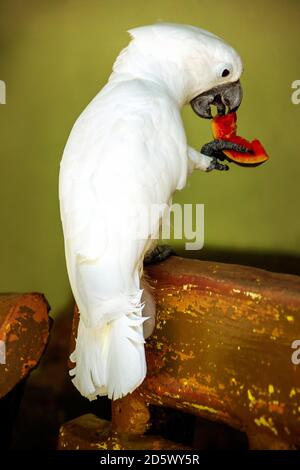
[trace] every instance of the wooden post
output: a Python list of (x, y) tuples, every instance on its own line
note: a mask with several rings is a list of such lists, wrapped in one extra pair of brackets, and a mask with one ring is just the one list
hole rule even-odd
[(0, 294), (0, 404), (1, 426), (0, 434), (1, 438), (1, 447), (4, 448), (8, 447), (13, 424), (17, 412), (23, 389), (24, 383), (31, 370), (37, 365), (44, 351), (48, 341), (51, 322), (48, 313), (50, 308), (45, 298), (42, 294), (32, 293), (34, 294)]
[[(142, 438), (151, 421), (147, 405), (152, 404), (175, 408), (208, 419), (225, 423), (248, 434), (250, 448), (292, 448), (300, 445), (300, 366), (294, 365), (291, 358), (293, 351), (291, 347), (293, 341), (300, 338), (300, 278), (296, 276), (277, 274), (249, 267), (171, 257), (168, 261), (146, 268), (154, 286), (157, 305), (157, 319), (156, 328), (146, 347), (148, 374), (143, 384), (132, 394), (113, 403), (113, 417), (111, 431), (120, 437), (127, 433), (128, 446), (128, 435)], [(61, 438), (61, 447), (70, 449)], [(64, 432), (68, 434), (68, 422), (64, 427)]]

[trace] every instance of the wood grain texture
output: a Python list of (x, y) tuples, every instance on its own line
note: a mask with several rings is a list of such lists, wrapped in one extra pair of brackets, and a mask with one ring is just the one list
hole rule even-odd
[(4, 397), (10, 391), (23, 379), (27, 376), (32, 369), (37, 365), (46, 346), (48, 340), (50, 327), (50, 319), (48, 313), (50, 308), (45, 298), (42, 294), (34, 293), (28, 294), (0, 294), (0, 340), (4, 342), (6, 347), (6, 364), (0, 364), (0, 398)]
[(170, 450), (175, 449), (187, 449), (187, 447), (174, 443), (159, 436), (143, 435), (132, 434), (128, 432), (120, 434), (112, 429), (110, 422), (99, 418), (92, 414), (86, 414), (63, 425), (60, 429), (58, 444), (58, 450), (126, 450), (130, 449), (139, 450), (161, 450), (166, 449)]
[[(149, 427), (151, 419), (148, 409), (149, 404), (171, 407), (212, 420), (222, 422), (247, 433), (251, 448), (292, 448), (300, 445), (300, 366), (293, 365), (291, 344), (296, 339), (300, 339), (300, 278), (296, 276), (271, 273), (263, 270), (241, 266), (172, 257), (162, 263), (147, 267), (146, 271), (152, 283), (157, 304), (157, 319), (155, 331), (146, 346), (148, 373), (144, 383), (132, 394), (113, 403), (113, 416), (112, 429), (119, 433), (129, 433), (141, 436)], [(77, 319), (75, 314), (74, 325), (75, 332)]]

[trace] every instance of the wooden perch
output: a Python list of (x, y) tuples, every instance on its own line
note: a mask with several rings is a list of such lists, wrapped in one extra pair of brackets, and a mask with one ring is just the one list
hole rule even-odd
[(32, 293), (34, 294), (0, 294), (0, 408), (1, 420), (0, 439), (2, 448), (8, 448), (10, 441), (10, 437), (22, 394), (24, 381), (31, 371), (38, 363), (44, 351), (49, 337), (50, 321), (48, 314), (49, 310), (49, 306), (45, 298), (42, 294)]
[[(132, 394), (113, 403), (113, 417), (111, 426), (107, 427), (104, 434), (93, 441), (102, 448), (113, 448), (109, 436), (114, 436), (114, 444), (121, 448), (137, 448), (135, 443), (130, 447), (128, 436), (137, 440), (137, 436), (143, 436), (151, 422), (148, 404), (161, 405), (174, 408), (212, 420), (222, 422), (248, 434), (250, 448), (291, 448), (300, 444), (300, 367), (292, 363), (291, 356), (294, 351), (291, 347), (294, 340), (300, 339), (300, 277), (278, 274), (248, 267), (172, 257), (163, 263), (148, 267), (147, 271), (154, 285), (158, 311), (156, 328), (146, 347), (148, 374), (143, 384)], [(60, 448), (77, 448), (79, 435), (73, 434), (68, 422), (61, 430)], [(93, 448), (91, 440), (82, 439), (79, 448)], [(162, 440), (161, 449), (166, 445)], [(148, 443), (147, 449), (154, 448)], [(83, 417), (77, 419), (79, 425)]]
[(45, 298), (42, 294), (35, 293), (31, 294), (0, 294), (0, 339), (5, 345), (5, 364), (0, 363), (0, 398), (4, 397), (14, 386), (28, 375), (31, 370), (37, 365), (44, 350), (49, 336), (50, 320), (48, 314), (50, 308)]

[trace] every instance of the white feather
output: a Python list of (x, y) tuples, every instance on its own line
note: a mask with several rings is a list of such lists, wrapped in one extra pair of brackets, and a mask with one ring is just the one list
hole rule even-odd
[[(134, 390), (143, 380), (146, 373), (140, 281), (144, 254), (152, 243), (151, 238), (158, 231), (159, 219), (146, 227), (145, 236), (141, 239), (136, 236), (139, 229), (139, 212), (141, 204), (146, 214), (150, 215), (151, 205), (169, 203), (175, 190), (184, 187), (190, 165), (188, 158), (189, 151), (179, 109), (194, 96), (217, 84), (213, 69), (223, 59), (235, 61), (236, 66), (232, 81), (241, 73), (240, 59), (232, 49), (215, 36), (196, 28), (178, 25), (158, 25), (131, 30), (133, 40), (117, 59), (109, 82), (87, 107), (74, 125), (65, 149), (60, 169), (60, 199), (67, 265), (71, 286), (81, 314), (76, 347), (71, 359), (77, 364), (71, 372), (74, 384), (83, 395), (91, 399), (104, 394), (116, 399)], [(128, 215), (125, 224), (121, 223), (124, 213)]]

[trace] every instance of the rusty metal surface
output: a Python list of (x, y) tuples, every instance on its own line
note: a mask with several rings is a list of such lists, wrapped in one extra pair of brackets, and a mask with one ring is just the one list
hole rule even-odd
[[(300, 444), (300, 368), (292, 364), (291, 357), (292, 353), (291, 344), (296, 339), (300, 339), (300, 277), (273, 273), (255, 268), (172, 257), (162, 263), (147, 267), (146, 271), (152, 281), (157, 303), (157, 322), (155, 331), (146, 346), (148, 373), (144, 383), (132, 394), (113, 403), (113, 429), (121, 433), (129, 430), (132, 434), (141, 435), (148, 429), (150, 420), (148, 405), (153, 404), (167, 406), (191, 413), (208, 419), (226, 423), (248, 434), (250, 446), (254, 448), (288, 448)], [(75, 310), (74, 333), (77, 325), (78, 315)]]
[(6, 395), (18, 383), (27, 376), (32, 369), (36, 366), (45, 348), (49, 337), (50, 321), (48, 314), (49, 310), (49, 306), (43, 294), (33, 293), (31, 294), (5, 294), (0, 295), (0, 340), (4, 341), (6, 346), (6, 364), (0, 364), (0, 398)]

